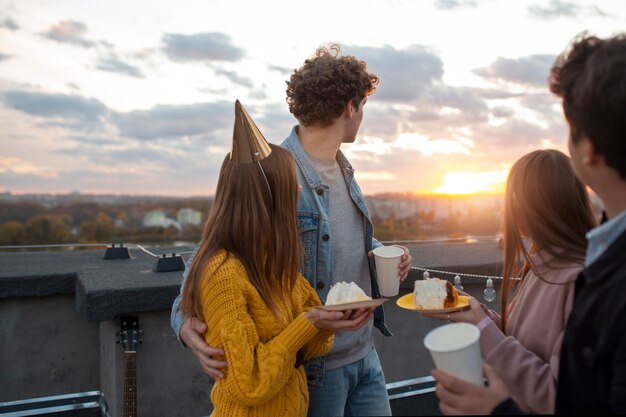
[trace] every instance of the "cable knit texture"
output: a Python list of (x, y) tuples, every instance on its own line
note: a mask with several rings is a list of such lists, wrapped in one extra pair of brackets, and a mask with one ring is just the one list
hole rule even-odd
[(280, 317), (276, 316), (263, 301), (256, 289), (249, 281), (244, 267), (240, 261), (232, 255), (222, 264), (226, 254), (223, 250), (208, 261), (204, 268), (200, 287), (204, 318), (208, 328), (205, 338), (209, 346), (219, 346), (223, 349), (228, 366), (223, 379), (217, 380), (211, 394), (214, 411), (211, 416), (306, 416), (308, 405), (308, 390), (303, 366), (295, 367), (297, 351), (301, 352), (305, 359), (326, 354), (330, 350), (333, 340), (332, 332), (318, 330), (303, 314), (313, 306), (321, 304), (316, 293), (305, 278), (300, 275), (291, 294), (278, 305)]

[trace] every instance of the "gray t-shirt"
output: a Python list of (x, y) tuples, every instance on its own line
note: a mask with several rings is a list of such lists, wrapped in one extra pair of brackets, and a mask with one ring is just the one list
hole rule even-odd
[[(351, 198), (341, 168), (336, 160), (323, 160), (308, 155), (314, 167), (320, 176), (324, 185), (329, 186), (329, 204), (328, 211), (331, 236), (330, 242), (332, 246), (332, 284), (342, 281), (349, 282), (355, 282), (367, 295), (371, 297), (371, 284), (369, 268), (365, 248), (365, 224), (363, 215)], [(325, 369), (335, 369), (361, 359), (370, 351), (373, 346), (372, 330), (373, 326), (373, 319), (358, 331), (349, 331), (337, 332), (331, 352), (326, 356)]]

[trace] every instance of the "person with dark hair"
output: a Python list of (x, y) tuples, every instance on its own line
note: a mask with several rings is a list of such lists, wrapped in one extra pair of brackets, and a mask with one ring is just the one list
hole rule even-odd
[(474, 324), (480, 329), (480, 346), (485, 363), (490, 364), (511, 390), (513, 398), (526, 411), (544, 414), (554, 414), (558, 372), (558, 364), (565, 326), (573, 304), (575, 281), (583, 268), (586, 246), (585, 234), (597, 224), (585, 187), (575, 174), (570, 159), (560, 151), (549, 149), (530, 152), (516, 161), (509, 172), (504, 199), (503, 244), (504, 254), (500, 314), (488, 309), (471, 296), (469, 300), (470, 310), (446, 314), (423, 314), (430, 317)]
[[(299, 235), (303, 248), (304, 261), (301, 272), (324, 302), (331, 286), (338, 282), (354, 282), (372, 298), (380, 298), (372, 250), (383, 245), (373, 237), (373, 227), (363, 195), (354, 177), (354, 169), (340, 150), (341, 144), (354, 142), (362, 120), (367, 97), (375, 91), (379, 78), (367, 70), (366, 63), (351, 55), (342, 55), (337, 45), (321, 48), (299, 68), (294, 71), (287, 83), (287, 104), (298, 122), (282, 145), (295, 158), (298, 181), (302, 188), (297, 200)], [(373, 342), (373, 326), (377, 327), (385, 336), (392, 336), (385, 324), (383, 307), (343, 311), (342, 318), (328, 323), (336, 333), (332, 349), (326, 356), (313, 358), (305, 362), (310, 400), (308, 416), (391, 415), (384, 375)], [(179, 310), (180, 296), (173, 302), (171, 320), (174, 331), (192, 351), (207, 374), (220, 379), (231, 365), (223, 357), (221, 346), (208, 346), (202, 336), (207, 330), (207, 324), (196, 318), (187, 316)], [(397, 278), (404, 281), (411, 267), (411, 256), (407, 248), (403, 247), (403, 252)]]
[[(556, 414), (626, 414), (626, 336), (623, 321), (626, 313), (626, 203), (626, 33), (603, 39), (583, 33), (574, 39), (570, 47), (558, 57), (551, 70), (550, 79), (550, 90), (562, 99), (564, 115), (569, 126), (568, 148), (576, 175), (597, 194), (604, 204), (607, 221), (586, 234), (588, 243), (583, 271), (577, 277), (574, 302), (565, 330), (560, 357), (555, 410)], [(519, 407), (508, 397), (509, 389), (491, 368), (486, 366), (489, 387), (468, 383), (438, 370), (432, 370), (437, 382), (436, 391), (443, 414), (520, 413)]]

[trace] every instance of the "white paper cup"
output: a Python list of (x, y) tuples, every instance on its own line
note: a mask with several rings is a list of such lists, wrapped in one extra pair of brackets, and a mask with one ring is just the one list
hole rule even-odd
[(424, 339), (424, 344), (429, 351), (435, 364), (436, 368), (473, 383), (484, 385), (482, 366), (482, 361), (479, 344), (480, 330), (475, 325), (466, 323), (450, 323), (436, 328), (430, 331)]
[(398, 267), (400, 263), (401, 257), (404, 253), (402, 248), (395, 246), (384, 246), (374, 249), (373, 251), (375, 258), (379, 290), (381, 295), (385, 297), (392, 297), (398, 295), (399, 291), (399, 272)]

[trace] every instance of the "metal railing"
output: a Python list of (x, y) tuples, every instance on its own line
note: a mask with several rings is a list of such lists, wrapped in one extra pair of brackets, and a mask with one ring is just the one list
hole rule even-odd
[[(49, 396), (9, 402), (4, 402), (0, 403), (0, 417), (15, 417), (55, 415), (62, 412), (69, 417), (76, 414), (85, 415), (85, 410), (93, 410), (93, 416), (102, 417), (111, 417), (105, 398), (101, 391), (88, 391), (63, 395)], [(77, 413), (70, 413), (73, 411)]]

